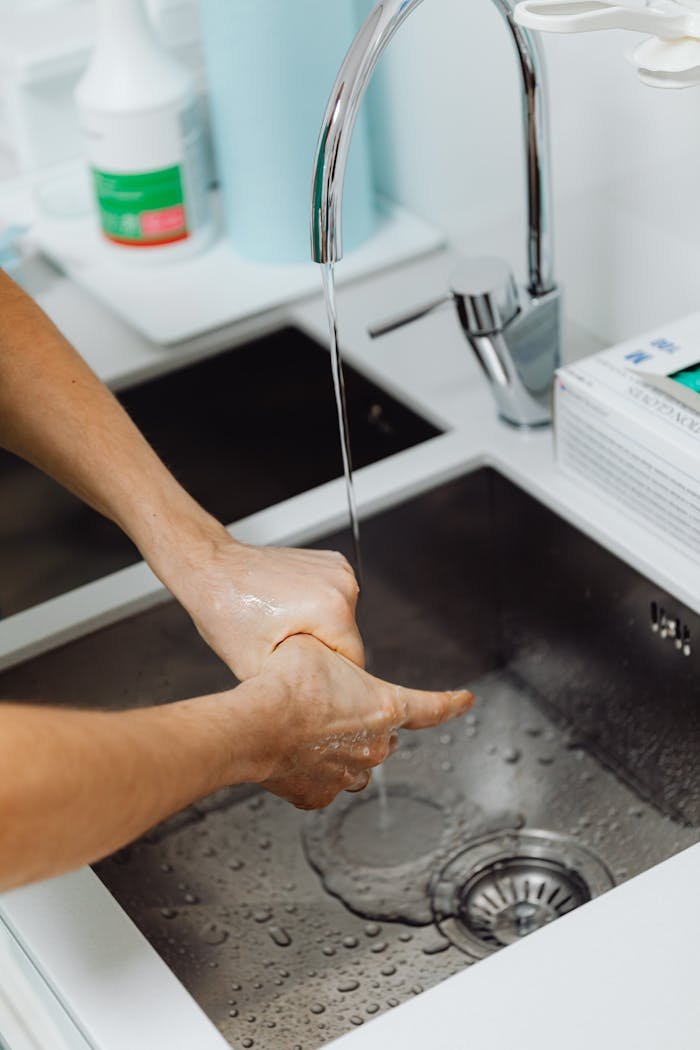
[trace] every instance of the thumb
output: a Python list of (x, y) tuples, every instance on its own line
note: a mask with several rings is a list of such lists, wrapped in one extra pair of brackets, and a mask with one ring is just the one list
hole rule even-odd
[(429, 692), (398, 687), (394, 687), (403, 714), (402, 727), (411, 730), (417, 730), (435, 726), (466, 713), (473, 705), (475, 698), (468, 690)]

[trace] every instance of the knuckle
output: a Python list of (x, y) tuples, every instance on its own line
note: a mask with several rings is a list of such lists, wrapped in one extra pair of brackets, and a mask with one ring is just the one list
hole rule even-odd
[(379, 704), (379, 711), (383, 725), (393, 727), (397, 721), (397, 703), (395, 698), (389, 691), (382, 694)]
[(339, 785), (322, 789), (318, 792), (316, 808), (324, 808), (331, 804), (344, 786), (340, 784)]
[(311, 811), (320, 808), (316, 805), (314, 800), (302, 797), (291, 800), (295, 808), (302, 811)]
[(353, 571), (349, 561), (346, 556), (339, 551), (335, 550), (332, 553), (336, 559), (339, 566), (344, 569), (348, 569), (352, 572)]
[(334, 613), (339, 617), (345, 619), (350, 615), (350, 604), (348, 594), (342, 589), (334, 587), (329, 597), (331, 602)]
[(388, 740), (383, 740), (376, 743), (372, 749), (371, 756), (371, 763), (374, 767), (380, 765), (389, 757), (390, 751)]
[(388, 756), (390, 752), (390, 739), (392, 731), (391, 728), (383, 729), (372, 742), (371, 747), (371, 756), (376, 764), (383, 762)]

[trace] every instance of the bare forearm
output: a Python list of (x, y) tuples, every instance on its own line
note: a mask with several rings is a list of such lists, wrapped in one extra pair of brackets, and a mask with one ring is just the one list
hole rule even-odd
[(257, 780), (255, 758), (255, 725), (250, 718), (252, 684), (231, 692), (152, 708), (118, 713), (71, 711), (17, 704), (0, 704), (0, 890), (49, 877), (96, 860), (123, 846), (163, 819), (205, 795), (226, 785)]
[(123, 528), (147, 558), (162, 576), (175, 555), (169, 548), (183, 533), (194, 537), (218, 536), (221, 527), (202, 510), (177, 483), (116, 400), (34, 302), (0, 271), (0, 445), (27, 459)]

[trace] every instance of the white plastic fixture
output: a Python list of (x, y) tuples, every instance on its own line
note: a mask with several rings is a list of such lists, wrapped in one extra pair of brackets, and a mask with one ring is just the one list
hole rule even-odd
[(616, 29), (647, 33), (652, 35), (633, 49), (630, 58), (642, 82), (650, 86), (675, 89), (700, 85), (700, 0), (653, 0), (644, 7), (630, 4), (613, 4), (591, 0), (524, 0), (515, 8), (515, 19), (521, 25), (530, 29), (562, 33), (576, 33)]

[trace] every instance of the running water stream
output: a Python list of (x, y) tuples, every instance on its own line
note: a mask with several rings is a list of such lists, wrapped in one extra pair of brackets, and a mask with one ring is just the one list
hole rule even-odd
[[(342, 360), (339, 346), (334, 267), (333, 262), (323, 265), (323, 284), (329, 331), (331, 361), (339, 428), (340, 441), (349, 515), (353, 542), (354, 566), (360, 590), (360, 603), (358, 607), (358, 622), (362, 625), (361, 604), (364, 591), (364, 582), (360, 528), (353, 472), (349, 424)], [(385, 775), (382, 766), (373, 769), (373, 779), (377, 789), (380, 804), (379, 817), (380, 829), (386, 829), (390, 823)], [(368, 649), (367, 656), (368, 670), (370, 661)]]

